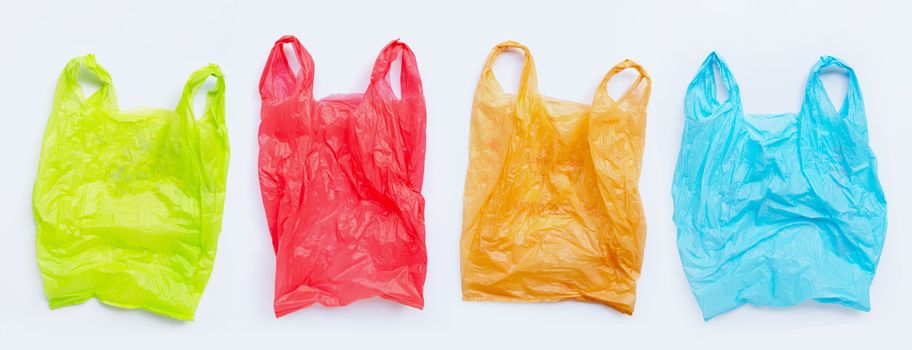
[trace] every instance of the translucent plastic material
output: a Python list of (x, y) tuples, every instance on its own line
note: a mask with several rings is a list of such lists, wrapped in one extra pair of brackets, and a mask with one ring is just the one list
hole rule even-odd
[[(176, 110), (146, 108), (130, 111), (119, 111), (110, 75), (97, 64), (93, 55), (72, 59), (59, 78), (52, 114), (48, 120), (33, 197), (34, 214), (37, 226), (37, 255), (47, 297), (51, 308), (81, 303), (94, 297), (107, 304), (128, 308), (140, 308), (183, 320), (191, 319), (211, 273), (221, 226), (229, 152), (228, 138), (224, 117), (224, 83), (221, 71), (214, 64), (199, 70), (190, 76)], [(204, 115), (197, 120), (192, 109), (193, 97), (210, 75), (216, 78), (215, 87), (209, 91)], [(102, 85), (93, 95), (85, 97), (77, 79), (81, 68), (95, 75)]]
[[(277, 317), (317, 303), (327, 306), (342, 306), (357, 300), (377, 296), (417, 308), (423, 308), (423, 288), (427, 262), (425, 245), (424, 202), (421, 192), (424, 170), (426, 113), (421, 82), (414, 54), (403, 42), (394, 41), (384, 48), (376, 60), (367, 90), (364, 94), (333, 95), (318, 101), (313, 98), (314, 63), (310, 55), (293, 36), (285, 36), (275, 43), (261, 78), (262, 115), (259, 134), (259, 169), (262, 195), (276, 256), (275, 313)], [(401, 99), (394, 95), (388, 76), (390, 66), (401, 53)], [(296, 75), (291, 68), (283, 47), (291, 43), (301, 69)]]
[[(639, 179), (644, 142), (646, 108), (650, 92), (651, 80), (640, 66), (630, 61), (621, 62), (606, 75), (597, 89), (591, 105), (556, 100), (539, 95), (533, 60), (527, 48), (515, 42), (505, 42), (496, 46), (488, 58), (475, 93), (472, 115), (469, 167), (465, 187), (463, 230), (461, 244), (463, 295), (464, 300), (495, 301), (544, 301), (579, 300), (604, 304), (630, 315), (634, 309), (636, 284), (642, 262), (646, 225), (637, 187)], [(500, 53), (511, 48), (521, 49), (526, 54), (517, 96), (504, 93), (494, 76), (490, 67)], [(616, 101), (607, 94), (606, 85), (615, 74), (628, 68), (634, 68), (641, 74), (626, 93)]]
[[(801, 112), (771, 115), (746, 114), (742, 112), (738, 86), (724, 62), (714, 52), (706, 60), (687, 91), (685, 105), (686, 123), (673, 186), (679, 251), (686, 274), (706, 320), (744, 304), (763, 306), (791, 306), (807, 300), (840, 304), (861, 310), (869, 310), (869, 289), (882, 249), (886, 227), (886, 203), (877, 176), (875, 156), (868, 145), (868, 136), (862, 97), (854, 71), (834, 57), (823, 57), (811, 70)], [(842, 109), (837, 112), (818, 77), (822, 68), (838, 66), (847, 72), (849, 87)], [(729, 97), (723, 102), (716, 100), (714, 65), (718, 67)]]

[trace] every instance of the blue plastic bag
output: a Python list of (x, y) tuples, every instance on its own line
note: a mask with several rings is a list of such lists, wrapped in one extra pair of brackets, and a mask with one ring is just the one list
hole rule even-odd
[[(679, 253), (688, 279), (706, 320), (745, 304), (781, 307), (795, 305), (810, 299), (823, 303), (834, 303), (865, 311), (870, 310), (869, 289), (881, 252), (886, 232), (886, 202), (877, 175), (875, 156), (869, 146), (863, 102), (854, 71), (841, 61), (832, 57), (823, 57), (811, 70), (801, 112), (770, 115), (746, 114), (742, 112), (738, 87), (727, 65), (713, 52), (705, 61), (688, 89), (685, 100), (686, 123), (673, 186)], [(834, 65), (845, 70), (850, 86), (841, 110), (837, 111), (828, 96), (819, 77), (820, 70)], [(729, 94), (727, 101), (717, 101), (713, 64), (718, 67)]]

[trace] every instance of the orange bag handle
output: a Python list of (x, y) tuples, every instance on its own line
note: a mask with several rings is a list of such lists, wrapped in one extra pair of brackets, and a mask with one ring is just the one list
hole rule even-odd
[[(260, 95), (263, 100), (281, 100), (296, 96), (303, 95), (308, 98), (312, 98), (314, 74), (314, 63), (310, 54), (301, 44), (297, 38), (291, 35), (286, 35), (276, 41), (271, 51), (261, 77), (259, 85)], [(284, 44), (291, 44), (300, 67), (300, 71), (295, 76), (284, 50)]]
[(522, 51), (524, 55), (524, 62), (521, 74), (518, 92), (517, 93), (517, 116), (521, 118), (529, 114), (526, 112), (531, 109), (533, 101), (538, 100), (539, 94), (537, 84), (537, 79), (534, 62), (529, 49), (524, 45), (514, 41), (505, 41), (496, 45), (490, 53), (484, 65), (480, 84), (499, 93), (503, 93), (503, 90), (493, 73), (493, 64), (502, 52), (511, 49), (518, 49)]
[[(642, 88), (642, 92), (641, 99), (632, 103), (641, 103), (648, 102), (648, 96), (650, 95), (652, 82), (651, 78), (641, 65), (629, 59), (626, 59), (619, 63), (606, 73), (596, 91), (596, 94), (593, 100), (593, 105), (597, 104), (602, 101), (606, 101), (610, 103), (620, 103), (631, 97), (638, 90)], [(616, 101), (608, 94), (607, 89), (608, 84), (614, 76), (627, 69), (634, 69), (638, 72), (639, 76)]]

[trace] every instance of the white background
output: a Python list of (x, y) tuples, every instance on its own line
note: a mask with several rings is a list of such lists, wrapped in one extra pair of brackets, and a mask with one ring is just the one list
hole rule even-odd
[[(1, 1), (0, 6), (0, 190), (0, 349), (17, 349), (39, 344), (93, 349), (119, 347), (160, 349), (164, 345), (186, 348), (368, 348), (585, 348), (726, 348), (813, 347), (818, 349), (908, 347), (912, 310), (910, 280), (910, 173), (912, 98), (908, 61), (912, 54), (910, 7), (905, 1), (503, 1), (366, 1), (357, 3), (345, 1)], [(728, 61), (741, 87), (745, 111), (756, 113), (793, 112), (799, 108), (808, 71), (821, 54), (840, 56), (857, 70), (866, 101), (871, 140), (889, 205), (889, 229), (881, 263), (871, 290), (871, 313), (809, 303), (789, 309), (742, 308), (705, 323), (686, 283), (676, 249), (670, 188), (683, 125), (682, 102), (686, 86), (707, 54), (715, 49)], [(603, 73), (626, 57), (642, 63), (654, 78), (641, 189), (648, 219), (648, 241), (635, 314), (631, 318), (599, 305), (570, 302), (547, 304), (468, 303), (460, 300), (458, 247), (471, 99), (483, 61), (492, 46), (505, 39), (518, 40), (533, 49), (543, 94), (588, 103)], [(94, 52), (113, 77), (122, 108), (176, 105), (186, 77), (209, 62), (219, 63), (227, 76), (227, 114), (232, 150), (224, 224), (215, 269), (193, 322), (177, 322), (145, 312), (101, 306), (96, 300), (51, 312), (46, 305), (35, 257), (31, 196), (41, 142), (58, 75), (70, 57)], [(259, 76), (273, 42), (283, 34), (296, 34), (316, 60), (315, 96), (364, 90), (376, 54), (390, 40), (401, 37), (417, 54), (428, 106), (426, 187), (429, 264), (424, 312), (379, 300), (361, 301), (344, 308), (311, 307), (276, 321), (272, 312), (273, 255), (262, 210), (256, 174)], [(518, 55), (506, 56), (497, 67), (504, 86), (516, 86)], [(846, 85), (838, 75), (826, 78), (838, 90)]]

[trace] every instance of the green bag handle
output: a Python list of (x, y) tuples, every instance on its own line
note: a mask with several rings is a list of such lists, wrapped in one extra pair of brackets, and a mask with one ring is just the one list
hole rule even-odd
[[(188, 131), (198, 142), (190, 141), (188, 145), (199, 156), (197, 166), (200, 174), (226, 174), (229, 156), (229, 149), (227, 129), (225, 122), (225, 83), (223, 74), (220, 68), (214, 64), (210, 64), (191, 74), (186, 83), (183, 93), (176, 110), (188, 127)], [(197, 118), (193, 109), (193, 100), (208, 77), (216, 77), (215, 86), (207, 92), (205, 109), (202, 116)], [(225, 198), (208, 198), (204, 197), (203, 218), (220, 218), (223, 208), (221, 204)], [(202, 176), (201, 184), (211, 189), (208, 193), (225, 193), (226, 184), (224, 180), (225, 176)], [(208, 232), (204, 229), (200, 239), (205, 252), (214, 253), (217, 242), (219, 229)], [(200, 264), (211, 264), (214, 257), (210, 256)], [(217, 227), (221, 227), (221, 220), (215, 220), (211, 223)], [(214, 209), (220, 213), (209, 212)]]
[[(224, 126), (225, 103), (224, 98), (225, 86), (224, 77), (220, 68), (214, 64), (211, 64), (198, 70), (191, 74), (185, 85), (183, 93), (177, 108), (177, 112), (182, 115), (201, 122), (211, 123), (217, 126)], [(200, 89), (202, 85), (210, 76), (216, 78), (216, 83), (214, 88), (207, 92), (207, 100), (204, 115), (198, 119), (195, 116), (193, 109), (193, 99)]]
[[(55, 96), (55, 105), (59, 105), (68, 101), (78, 101), (82, 107), (100, 106), (107, 109), (115, 109), (117, 104), (116, 97), (110, 74), (96, 62), (95, 54), (89, 54), (74, 58), (69, 61), (59, 79)], [(79, 80), (79, 75), (82, 68), (91, 73), (99, 80), (101, 86), (91, 95), (86, 97)]]

